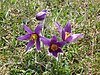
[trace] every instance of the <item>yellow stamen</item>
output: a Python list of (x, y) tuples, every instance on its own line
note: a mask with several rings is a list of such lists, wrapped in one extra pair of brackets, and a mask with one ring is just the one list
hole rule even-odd
[(38, 39), (38, 35), (36, 34), (32, 34), (30, 38), (31, 39), (35, 40), (36, 41)]
[(54, 51), (58, 50), (58, 46), (54, 44), (51, 45), (51, 50)]
[(67, 32), (65, 32), (65, 41), (70, 35), (71, 37), (71, 33)]

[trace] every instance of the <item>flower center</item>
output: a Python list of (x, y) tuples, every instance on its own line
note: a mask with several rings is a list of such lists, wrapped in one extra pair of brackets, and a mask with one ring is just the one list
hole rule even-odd
[(58, 46), (54, 44), (51, 45), (51, 50), (54, 51), (58, 50)]
[(36, 41), (38, 39), (38, 35), (36, 34), (32, 34), (30, 38), (31, 39), (35, 40)]
[(67, 32), (65, 32), (65, 41), (70, 35), (71, 37), (71, 33)]

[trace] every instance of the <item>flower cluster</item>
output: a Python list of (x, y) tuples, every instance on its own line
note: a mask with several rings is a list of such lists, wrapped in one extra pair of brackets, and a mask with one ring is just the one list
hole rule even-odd
[[(55, 22), (56, 27), (57, 25), (58, 30), (60, 33), (62, 40), (61, 41), (57, 41), (57, 37), (53, 35), (51, 39), (49, 39), (41, 35), (40, 35), (42, 28), (42, 23), (40, 23), (35, 29), (33, 33), (30, 29), (30, 28), (23, 24), (23, 27), (24, 29), (27, 33), (28, 34), (18, 37), (18, 40), (29, 40), (29, 41), (26, 47), (26, 51), (27, 51), (32, 48), (33, 45), (36, 44), (37, 51), (40, 51), (40, 41), (42, 41), (44, 45), (48, 46), (48, 50), (49, 54), (51, 54), (56, 57), (58, 57), (59, 52), (60, 53), (64, 53), (63, 52), (61, 49), (64, 45), (68, 43), (73, 42), (77, 39), (83, 36), (82, 34), (72, 34), (71, 29), (71, 25), (69, 20), (67, 24), (64, 28), (61, 28), (59, 23)], [(47, 10), (44, 10), (40, 11), (40, 12), (36, 14), (36, 19), (40, 21), (42, 21), (46, 18), (47, 12)]]

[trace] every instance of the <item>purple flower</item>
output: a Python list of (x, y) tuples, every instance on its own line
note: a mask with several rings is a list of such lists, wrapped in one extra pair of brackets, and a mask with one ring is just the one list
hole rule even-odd
[(72, 34), (71, 31), (71, 25), (69, 20), (67, 24), (65, 27), (65, 28), (62, 29), (58, 23), (56, 21), (55, 23), (59, 31), (63, 41), (69, 42), (73, 42), (77, 39), (83, 36), (83, 34)]
[(41, 21), (45, 19), (47, 12), (47, 10), (43, 10), (39, 12), (36, 14), (36, 19)]
[(56, 57), (58, 57), (58, 53), (62, 53), (64, 52), (60, 49), (67, 43), (63, 42), (65, 41), (57, 42), (57, 40), (56, 36), (53, 36), (51, 40), (47, 38), (43, 37), (41, 37), (41, 41), (47, 46), (49, 47), (49, 53)]
[(41, 29), (42, 31), (42, 24), (39, 24), (35, 29), (33, 33), (30, 29), (30, 28), (25, 25), (23, 25), (24, 30), (28, 32), (28, 34), (18, 37), (18, 40), (29, 40), (28, 45), (27, 43), (26, 51), (30, 49), (31, 49), (34, 44), (35, 43), (36, 43), (36, 47), (39, 52), (40, 50), (40, 34), (39, 36)]

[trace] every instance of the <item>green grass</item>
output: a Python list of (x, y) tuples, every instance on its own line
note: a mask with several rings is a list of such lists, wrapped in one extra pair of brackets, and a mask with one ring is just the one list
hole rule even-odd
[[(0, 3), (0, 75), (48, 75), (79, 75), (77, 74), (84, 75), (99, 75), (100, 73), (100, 50), (99, 52), (100, 46), (100, 35), (99, 37), (100, 31), (99, 33), (100, 25), (100, 15), (99, 17), (100, 12), (99, 7), (100, 9), (100, 1), (98, 0), (1, 0)], [(65, 26), (68, 20), (70, 20), (72, 25), (72, 32), (75, 33), (83, 33), (84, 37), (80, 39), (73, 43), (67, 44), (63, 47), (64, 55), (59, 55), (59, 57), (58, 61), (53, 57), (48, 56), (47, 53), (47, 47), (45, 47), (45, 51), (42, 46), (40, 54), (37, 52), (35, 47), (33, 47), (31, 52), (27, 53), (25, 53), (25, 47), (27, 43), (27, 41), (18, 41), (17, 38), (19, 36), (25, 34), (25, 32), (22, 27), (22, 23), (32, 19), (32, 21), (26, 26), (29, 26), (33, 31), (36, 26), (37, 26), (39, 22), (35, 18), (36, 13), (42, 10), (43, 9), (48, 9), (50, 13), (49, 14), (46, 18), (45, 21), (45, 32), (44, 36), (51, 38), (51, 34), (57, 35), (59, 40), (61, 40), (57, 31), (57, 29), (54, 24), (55, 21), (59, 22), (63, 28)]]

